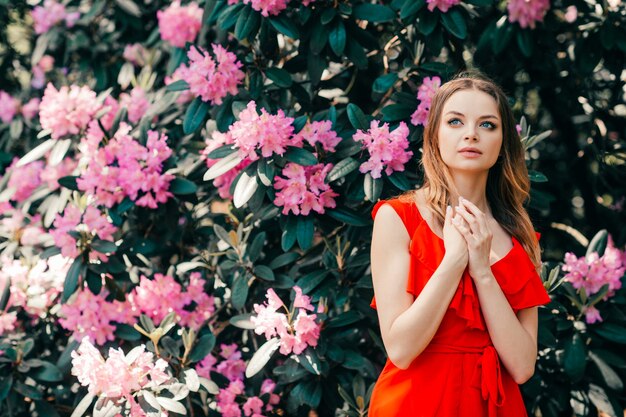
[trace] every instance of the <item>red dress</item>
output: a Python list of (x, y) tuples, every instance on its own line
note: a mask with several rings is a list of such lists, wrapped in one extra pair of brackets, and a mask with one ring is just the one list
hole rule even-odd
[[(377, 381), (370, 400), (369, 417), (527, 417), (525, 406), (518, 386), (500, 361), (489, 335), (481, 310), (475, 285), (466, 268), (451, 302), (439, 328), (428, 346), (411, 364), (406, 370), (398, 368), (388, 359)], [(400, 216), (410, 236), (410, 267), (406, 291), (417, 297), (442, 260), (445, 251), (443, 240), (433, 232), (421, 216), (414, 202), (397, 199), (378, 201), (372, 212), (373, 218), (382, 204), (389, 203)], [(490, 267), (515, 314), (521, 309), (549, 303), (550, 299), (529, 257), (519, 242), (512, 237), (513, 247), (506, 255)], [(376, 309), (375, 298), (370, 305)]]

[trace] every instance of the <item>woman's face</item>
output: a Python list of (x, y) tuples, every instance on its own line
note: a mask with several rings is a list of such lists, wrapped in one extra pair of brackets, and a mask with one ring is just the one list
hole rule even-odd
[[(438, 144), (441, 157), (445, 164), (453, 171), (487, 171), (496, 163), (503, 142), (501, 119), (495, 99), (488, 94), (478, 90), (461, 90), (454, 93), (444, 104), (438, 131)], [(473, 149), (464, 151), (464, 147)]]

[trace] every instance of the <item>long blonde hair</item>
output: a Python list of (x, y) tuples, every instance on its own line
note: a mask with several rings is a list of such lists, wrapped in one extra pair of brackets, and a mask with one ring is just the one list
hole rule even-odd
[[(474, 89), (486, 93), (495, 99), (501, 116), (503, 141), (498, 161), (490, 168), (486, 186), (486, 195), (493, 217), (507, 232), (518, 240), (539, 272), (541, 267), (541, 256), (539, 244), (530, 218), (523, 205), (529, 196), (530, 183), (524, 157), (524, 150), (517, 132), (512, 111), (501, 88), (479, 71), (463, 72), (444, 84), (439, 88), (432, 99), (427, 122), (423, 136), (423, 154), (421, 162), (424, 172), (424, 182), (421, 189), (425, 189), (425, 200), (433, 211), (436, 220), (442, 225), (445, 219), (445, 208), (459, 197), (448, 167), (443, 161), (439, 151), (437, 134), (441, 120), (444, 104), (456, 91)], [(404, 194), (403, 198), (414, 197), (415, 189)]]

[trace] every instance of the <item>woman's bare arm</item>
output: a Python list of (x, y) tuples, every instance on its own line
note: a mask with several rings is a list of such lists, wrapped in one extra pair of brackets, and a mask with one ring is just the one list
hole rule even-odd
[(378, 314), (383, 342), (389, 358), (398, 368), (407, 369), (411, 363), (427, 346), (438, 329), (458, 285), (466, 264), (462, 259), (446, 255), (436, 271), (415, 300), (411, 294), (406, 292), (410, 255), (408, 250), (410, 238), (402, 221), (393, 208), (387, 204), (383, 204), (378, 210), (374, 223), (371, 250), (371, 269)]

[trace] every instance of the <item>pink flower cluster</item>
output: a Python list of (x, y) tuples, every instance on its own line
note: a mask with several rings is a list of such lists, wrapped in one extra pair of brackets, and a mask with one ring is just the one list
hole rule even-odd
[(5, 91), (0, 90), (0, 119), (3, 123), (7, 124), (11, 122), (18, 111), (19, 105), (19, 101), (15, 99)]
[[(74, 259), (81, 253), (88, 248), (84, 246), (95, 237), (104, 240), (113, 241), (113, 233), (118, 229), (109, 222), (106, 216), (93, 206), (87, 206), (84, 213), (75, 205), (69, 204), (65, 209), (62, 215), (57, 213), (54, 223), (54, 228), (49, 231), (54, 240), (56, 246), (60, 248), (63, 256)], [(107, 262), (108, 256), (102, 253), (91, 250), (89, 254), (90, 261), (98, 259)], [(67, 232), (77, 231), (86, 237), (79, 241)]]
[(78, 378), (80, 384), (87, 387), (89, 393), (95, 395), (117, 400), (125, 399), (130, 407), (130, 416), (137, 416), (145, 415), (133, 395), (141, 390), (153, 390), (171, 380), (171, 376), (167, 373), (168, 363), (162, 359), (156, 359), (152, 353), (146, 351), (144, 344), (136, 347), (125, 355), (121, 348), (116, 349), (110, 348), (107, 359), (103, 358), (98, 349), (94, 347), (88, 339), (84, 339), (76, 351), (72, 352), (72, 368), (71, 373)]
[(214, 298), (206, 293), (204, 287), (205, 281), (198, 272), (192, 272), (184, 292), (183, 287), (170, 276), (157, 273), (152, 279), (141, 276), (139, 285), (132, 290), (127, 299), (133, 315), (138, 316), (143, 313), (150, 317), (155, 323), (160, 323), (167, 314), (175, 311), (179, 325), (199, 330), (215, 311)]
[(265, 109), (261, 109), (261, 116), (257, 113), (255, 101), (250, 101), (245, 109), (240, 112), (238, 121), (232, 124), (226, 134), (231, 136), (227, 140), (235, 144), (242, 159), (247, 158), (252, 161), (259, 160), (258, 149), (263, 157), (269, 157), (275, 153), (282, 156), (286, 152), (286, 147), (290, 145), (297, 146), (298, 142), (294, 140), (292, 136), (294, 129), (292, 124), (294, 119), (286, 116), (281, 109), (276, 115), (269, 114)]
[(17, 314), (15, 311), (11, 312), (4, 311), (0, 311), (0, 337), (6, 333), (12, 332), (16, 328), (17, 322)]
[[(292, 353), (299, 354), (303, 352), (307, 346), (316, 346), (320, 333), (321, 325), (316, 322), (317, 314), (310, 314), (306, 312), (314, 310), (309, 297), (303, 294), (301, 288), (295, 285), (294, 290), (296, 294), (292, 310), (288, 309), (272, 288), (268, 289), (266, 295), (267, 301), (263, 304), (254, 304), (254, 309), (257, 315), (250, 318), (255, 327), (254, 332), (258, 334), (263, 334), (268, 340), (276, 336), (280, 339), (280, 352), (285, 355)], [(285, 313), (277, 311), (284, 308)]]
[(425, 77), (422, 83), (418, 89), (417, 97), (420, 102), (416, 110), (411, 117), (411, 123), (416, 126), (421, 125), (426, 126), (432, 99), (441, 84), (441, 79), (436, 76), (434, 77)]
[(49, 237), (41, 226), (41, 214), (30, 216), (19, 209), (15, 209), (11, 206), (5, 210), (2, 214), (6, 216), (0, 220), (0, 236), (13, 240), (24, 246), (33, 246), (41, 244)]
[[(264, 16), (267, 17), (270, 15), (277, 15), (287, 8), (287, 6), (290, 0), (243, 0), (243, 4), (250, 4), (253, 9), (259, 12)], [(301, 0), (300, 2), (303, 6), (307, 6), (316, 0)], [(240, 0), (228, 0), (228, 5), (236, 4), (240, 2)]]
[(60, 187), (58, 181), (62, 177), (70, 175), (74, 170), (77, 166), (78, 162), (68, 156), (67, 158), (65, 158), (59, 163), (55, 165), (46, 164), (40, 175), (42, 182), (45, 183), (50, 190), (55, 190)]
[[(179, 80), (183, 79), (182, 76), (187, 70), (187, 67), (184, 65), (180, 65), (174, 72), (171, 76), (165, 76), (164, 83), (166, 86), (171, 84)], [(176, 101), (179, 104), (184, 104), (193, 100), (194, 96), (192, 92), (188, 89), (189, 90), (180, 91), (179, 95)]]
[[(573, 253), (569, 252), (565, 254), (564, 264), (561, 269), (568, 273), (564, 276), (564, 280), (570, 282), (574, 288), (578, 289), (583, 288), (588, 297), (598, 292), (604, 285), (608, 285), (608, 291), (603, 300), (605, 301), (614, 295), (616, 291), (620, 289), (622, 285), (621, 279), (626, 271), (626, 251), (621, 251), (614, 246), (610, 236), (604, 253), (601, 257), (595, 252), (586, 257), (577, 258)], [(585, 314), (587, 323), (592, 323), (603, 320), (595, 307), (591, 306), (586, 308)]]
[(93, 294), (87, 287), (77, 293), (74, 299), (70, 299), (70, 302), (62, 305), (59, 315), (60, 315), (59, 322), (63, 328), (73, 332), (73, 338), (80, 341), (87, 337), (92, 340), (98, 345), (102, 345), (108, 341), (114, 340), (115, 322), (120, 323), (128, 323), (133, 319), (127, 303), (114, 300), (110, 302), (106, 300), (108, 293), (104, 288), (99, 295)]
[(202, 24), (202, 17), (203, 11), (196, 2), (192, 2), (182, 7), (179, 0), (175, 0), (165, 10), (161, 10), (157, 12), (158, 25), (162, 40), (169, 42), (172, 45), (179, 48), (184, 48), (187, 42), (193, 43), (197, 36)]
[[(0, 272), (0, 283), (11, 281), (10, 296), (8, 306), (22, 309), (31, 316), (45, 317), (49, 309), (56, 301), (58, 296), (62, 290), (69, 267), (72, 261), (60, 255), (56, 255), (45, 260), (37, 259), (34, 266), (22, 259), (13, 259), (6, 257), (1, 258), (2, 268)], [(0, 285), (0, 292), (4, 286)]]
[(550, 0), (509, 0), (507, 7), (510, 22), (517, 22), (523, 28), (529, 27), (533, 30), (536, 26), (536, 23), (543, 21), (543, 19), (550, 7)]
[(46, 88), (43, 98), (40, 105), (40, 122), (43, 129), (50, 129), (52, 138), (57, 139), (69, 134), (78, 134), (87, 127), (88, 123), (92, 120), (96, 112), (100, 110), (101, 106), (97, 101), (95, 92), (85, 86), (80, 87), (75, 85), (68, 87), (64, 86), (57, 90), (50, 82)]
[(49, 55), (44, 55), (37, 63), (33, 65), (32, 70), (33, 78), (32, 76), (31, 84), (33, 88), (40, 89), (45, 85), (45, 77), (46, 73), (52, 71), (54, 64), (54, 58)]
[(140, 66), (145, 66), (148, 60), (149, 52), (142, 44), (138, 43), (133, 43), (125, 46), (123, 53), (123, 58), (129, 62), (135, 65)]
[(170, 183), (175, 176), (163, 172), (163, 163), (171, 156), (172, 151), (167, 144), (167, 136), (154, 131), (148, 131), (147, 146), (143, 146), (130, 135), (131, 127), (125, 123), (121, 123), (118, 130), (105, 146), (98, 147), (104, 136), (96, 124), (92, 123), (82, 144), (82, 149), (89, 159), (88, 167), (77, 181), (78, 188), (86, 193), (95, 197), (98, 203), (110, 208), (127, 197), (134, 201), (136, 205), (145, 207), (156, 208), (158, 204), (166, 202), (173, 194), (168, 191)]
[[(226, 199), (233, 199), (230, 190), (232, 183), (236, 176), (252, 162), (249, 158), (245, 158), (236, 166), (213, 180), (213, 184), (218, 190), (219, 197)], [(227, 144), (232, 144), (235, 142), (231, 134), (224, 134), (218, 131), (214, 131), (212, 138), (207, 138), (205, 142), (207, 146), (201, 153), (201, 156), (206, 159), (207, 167), (209, 168), (217, 163), (218, 160), (206, 158), (213, 150)]]
[(427, 0), (428, 8), (431, 12), (436, 8), (437, 8), (442, 12), (444, 13), (448, 11), (450, 7), (452, 7), (462, 2), (459, 0)]
[(136, 87), (131, 90), (130, 94), (126, 93), (123, 93), (119, 95), (120, 106), (127, 108), (128, 114), (128, 119), (131, 123), (135, 123), (139, 122), (150, 106), (150, 103), (146, 97), (145, 91), (141, 87)]
[(179, 69), (179, 76), (188, 83), (192, 94), (201, 98), (201, 100), (213, 104), (221, 104), (224, 97), (228, 94), (235, 95), (238, 91), (238, 87), (246, 75), (239, 69), (243, 66), (237, 59), (236, 55), (218, 44), (212, 44), (213, 58), (206, 50), (192, 46), (187, 54), (189, 61), (188, 66), (182, 65)]
[(334, 208), (336, 205), (334, 198), (339, 195), (331, 189), (330, 185), (325, 182), (325, 178), (332, 168), (333, 164), (318, 164), (311, 166), (302, 166), (292, 162), (286, 164), (282, 171), (283, 177), (277, 176), (274, 179), (274, 188), (278, 191), (275, 197), (274, 204), (279, 207), (283, 207), (282, 213), (286, 215), (291, 211), (296, 215), (309, 215), (312, 210), (323, 215), (325, 208)]
[[(229, 345), (221, 344), (218, 364), (218, 358), (210, 354), (197, 364), (195, 368), (199, 376), (209, 379), (211, 379), (210, 371), (215, 371), (225, 376), (230, 382), (229, 386), (220, 390), (216, 398), (220, 413), (224, 416), (241, 417), (241, 407), (236, 398), (244, 394), (244, 385), (243, 383), (246, 364), (241, 358), (242, 354), (238, 349), (237, 345), (233, 343)], [(259, 397), (254, 396), (246, 399), (243, 405), (244, 416), (262, 417), (264, 403)], [(269, 394), (269, 400), (264, 409), (268, 412), (273, 410), (273, 406), (279, 402), (279, 396), (273, 393), (276, 385), (270, 378), (263, 381), (260, 391), (260, 397), (264, 394)]]
[(80, 13), (76, 12), (68, 13), (64, 5), (54, 0), (45, 0), (43, 6), (36, 6), (31, 13), (34, 23), (34, 29), (36, 34), (42, 34), (47, 32), (54, 26), (65, 20), (66, 27), (72, 27), (80, 17)]
[(14, 201), (21, 202), (29, 198), (35, 189), (41, 185), (41, 174), (44, 168), (44, 161), (34, 161), (25, 165), (18, 167), (16, 165), (20, 158), (15, 158), (9, 168), (10, 174), (8, 185), (9, 188), (15, 189), (15, 192), (11, 198)]
[(369, 160), (360, 165), (360, 173), (370, 172), (373, 178), (380, 178), (383, 168), (387, 175), (391, 175), (394, 171), (404, 171), (404, 164), (408, 162), (413, 152), (408, 150), (409, 146), (408, 138), (409, 130), (405, 123), (401, 122), (397, 128), (390, 133), (387, 122), (380, 126), (378, 120), (372, 120), (369, 129), (366, 133), (359, 129), (353, 136), (353, 139), (358, 142), (362, 142), (362, 147), (367, 150), (370, 156)]
[(324, 121), (316, 121), (307, 123), (298, 134), (294, 135), (294, 146), (301, 146), (302, 141), (306, 141), (310, 145), (314, 147), (318, 142), (326, 152), (334, 152), (337, 145), (341, 142), (342, 138), (338, 136), (336, 132), (332, 130), (332, 123), (329, 119)]

